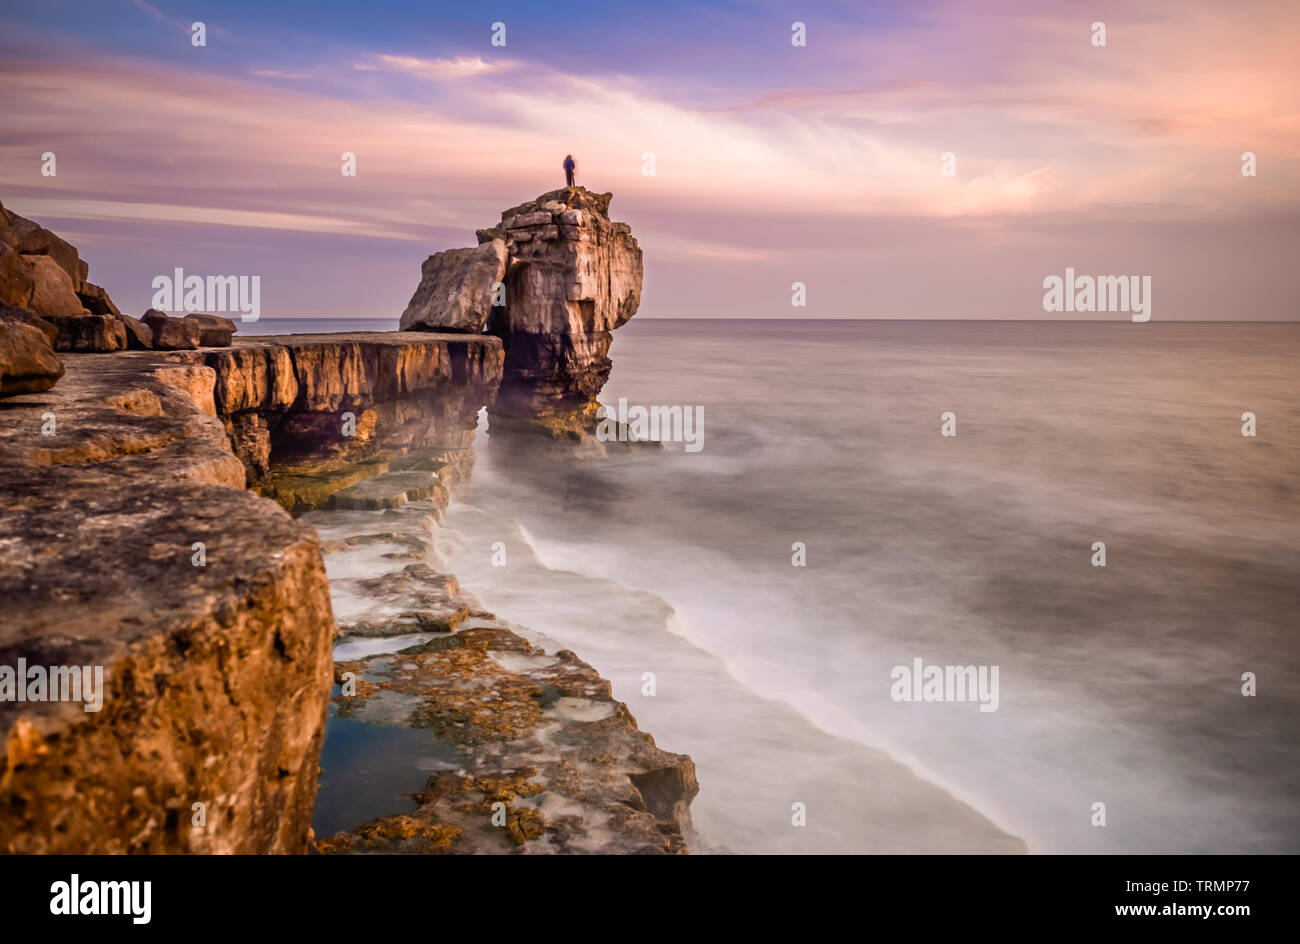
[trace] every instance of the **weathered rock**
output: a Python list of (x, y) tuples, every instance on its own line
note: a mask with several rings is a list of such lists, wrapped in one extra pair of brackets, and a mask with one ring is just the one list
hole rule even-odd
[[(0, 595), (6, 604), (0, 627), (0, 665), (103, 666), (103, 710), (89, 712), (77, 701), (0, 701), (0, 850), (12, 853), (268, 853), (303, 852), (307, 847), (328, 688), (333, 621), (317, 537), (273, 503), (243, 490), (244, 468), (232, 453), (212, 403), (213, 371), (180, 355), (142, 352), (103, 357), (69, 354), (67, 376), (53, 391), (10, 399), (0, 434)], [(192, 828), (193, 803), (205, 803), (206, 828)], [(204, 566), (194, 566), (197, 542), (205, 551)], [(43, 434), (49, 414), (57, 421), (51, 436)]]
[(431, 330), (482, 333), (492, 308), (497, 285), (501, 283), (506, 267), (506, 244), (500, 238), (483, 241), (476, 248), (447, 250), (430, 256), (423, 264), (421, 281), (400, 320), (400, 330)]
[[(88, 265), (69, 243), (32, 221), (18, 215), (0, 205), (0, 301), (26, 308), (40, 316), (68, 316), (86, 313), (103, 316), (120, 314), (103, 288), (87, 281)], [(75, 334), (92, 334), (94, 329), (89, 329)]]
[(83, 282), (77, 294), (85, 309), (92, 314), (122, 316), (116, 305), (112, 301), (105, 290), (101, 287), (89, 282)]
[[(238, 338), (233, 347), (205, 352), (204, 361), (217, 371), (216, 404), (252, 483), (262, 483), (275, 465), (284, 477), (266, 483), (265, 491), (298, 511), (328, 501), (331, 494), (360, 480), (354, 473), (357, 462), (388, 462), (413, 449), (463, 449), (472, 443), (478, 410), (490, 400), (501, 375), (503, 356), (500, 341), (482, 334), (374, 333)], [(311, 458), (308, 471), (294, 468), (305, 457)], [(374, 475), (387, 470), (386, 464), (365, 474)], [(329, 479), (336, 468), (342, 477)]]
[(54, 346), (56, 350), (63, 352), (102, 353), (124, 350), (127, 346), (127, 328), (123, 322), (111, 315), (74, 314), (45, 314), (44, 319), (56, 327), (58, 332)]
[(75, 291), (75, 284), (52, 256), (19, 253), (10, 247), (1, 247), (0, 252), (0, 301), (24, 307), (43, 317), (82, 314), (85, 310)]
[(24, 308), (0, 302), (0, 321), (21, 323), (37, 329), (45, 336), (52, 348), (58, 336), (58, 329), (52, 324)]
[(72, 246), (48, 230), (0, 206), (0, 302), (20, 306), (51, 323), (57, 330), (53, 346), (60, 351), (93, 352), (111, 352), (126, 348), (126, 328), (117, 322), (118, 310), (103, 288), (85, 280), (89, 268)]
[(508, 230), (549, 225), (553, 222), (553, 215), (550, 211), (534, 210), (530, 207), (519, 212), (512, 213), (509, 217), (503, 214), (502, 226)]
[[(503, 240), (507, 257), (503, 276), (506, 305), (490, 308), (486, 330), (504, 341), (505, 356), (504, 376), (492, 413), (493, 429), (536, 430), (552, 439), (575, 430), (580, 441), (592, 438), (597, 395), (609, 376), (611, 332), (631, 318), (639, 306), (643, 272), (642, 253), (626, 224), (612, 222), (607, 215), (612, 194), (596, 194), (579, 187), (554, 191), (503, 212), (499, 226), (477, 230), (478, 250), (452, 250), (427, 260), (421, 284), (402, 321), (403, 327), (422, 316), (437, 321), (437, 312), (454, 312), (441, 318), (479, 330), (478, 307), (472, 319), (462, 312), (482, 302), (481, 286), (499, 278), (489, 265), (482, 265), (472, 291), (462, 288), (466, 280), (455, 277), (470, 258), (479, 258)], [(434, 295), (435, 314), (424, 316)]]
[(50, 389), (64, 374), (64, 367), (55, 355), (46, 334), (34, 326), (17, 320), (0, 319), (0, 396), (6, 397), (18, 394), (39, 392)]
[(141, 319), (151, 330), (154, 349), (163, 350), (194, 350), (201, 346), (203, 328), (199, 322), (169, 316), (155, 309), (148, 309)]
[(333, 494), (331, 506), (342, 509), (375, 509), (394, 508), (410, 502), (434, 498), (440, 490), (445, 491), (438, 479), (437, 473), (426, 471), (390, 471), (344, 488)]
[[(462, 591), (454, 575), (438, 572), (422, 560), (408, 565), (399, 570), (373, 577), (338, 579), (332, 586), (339, 603), (335, 616), (338, 634), (370, 637), (399, 635), (424, 631), (451, 632), (481, 606), (477, 600)], [(431, 551), (427, 549), (421, 557), (431, 557)], [(397, 539), (389, 543), (401, 544)]]
[(565, 207), (555, 216), (566, 225), (554, 234), (551, 217), (530, 227), (535, 239), (512, 249), (505, 281), (507, 305), (504, 317), (494, 318), (489, 330), (502, 338), (507, 352), (505, 376), (493, 414), (534, 417), (585, 409), (604, 385), (611, 366), (608, 355), (612, 331), (630, 319), (639, 305), (643, 271), (642, 253), (625, 226), (618, 228), (607, 216), (610, 194), (595, 195), (582, 188), (566, 188), (505, 212), (502, 220), (537, 220), (536, 208), (555, 202)]
[[(549, 653), (497, 619), (460, 588), (456, 579), (421, 562), (377, 577), (333, 581), (331, 590), (346, 649), (386, 636), (394, 639), (387, 651), (361, 658), (348, 655), (334, 665), (336, 682), (350, 672), (356, 694), (338, 694), (329, 724), (372, 727), (379, 743), (392, 743), (396, 730), (408, 731), (406, 752), (366, 750), (323, 756), (316, 848), (322, 853), (495, 854), (530, 853), (685, 853), (690, 824), (689, 804), (699, 789), (692, 759), (662, 750), (612, 695), (609, 683), (568, 650)], [(391, 532), (364, 532), (323, 541), (322, 548), (332, 565), (348, 571), (388, 547), (390, 560), (433, 553), (422, 514), (414, 505), (383, 513)], [(412, 795), (409, 805), (395, 800), (389, 810), (368, 810), (366, 822), (338, 822), (349, 798), (339, 795), (362, 773)], [(326, 535), (341, 535), (354, 519), (325, 511), (304, 516)], [(441, 759), (443, 769), (422, 782), (413, 762), (432, 755)]]
[(234, 333), (238, 330), (234, 320), (220, 316), (200, 313), (189, 313), (184, 316), (185, 320), (198, 324), (200, 328), (200, 345), (204, 347), (225, 347), (230, 345)]
[(126, 331), (127, 347), (132, 350), (150, 350), (154, 349), (153, 340), (153, 330), (141, 320), (125, 315), (118, 315), (118, 320), (122, 322)]
[[(548, 653), (498, 623), (462, 629), (450, 636), (437, 636), (392, 654), (335, 664), (336, 681), (349, 671), (359, 679), (355, 695), (334, 698), (338, 718), (412, 727), (429, 737), (430, 748), (460, 755), (460, 768), (432, 774), (420, 791), (412, 787), (415, 810), (380, 817), (315, 843), (321, 853), (376, 852), (418, 854), (604, 853), (685, 854), (690, 802), (699, 789), (692, 759), (659, 749), (651, 736), (638, 730), (626, 706), (612, 697), (609, 683), (569, 650)], [(323, 775), (323, 793), (330, 791), (330, 768)]]
[(88, 275), (88, 266), (79, 256), (77, 250), (64, 240), (38, 224), (6, 209), (0, 203), (0, 243), (10, 247), (22, 254), (48, 256), (66, 273), (75, 290), (80, 290)]

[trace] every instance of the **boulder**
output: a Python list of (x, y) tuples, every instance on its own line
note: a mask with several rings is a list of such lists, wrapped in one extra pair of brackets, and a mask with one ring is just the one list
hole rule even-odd
[(433, 330), (472, 333), (482, 333), (491, 313), (495, 287), (504, 278), (507, 256), (506, 244), (501, 238), (491, 238), (472, 248), (449, 250), (432, 255), (423, 263), (421, 280), (400, 321), (400, 330)]
[[(85, 315), (111, 319), (120, 313), (104, 289), (87, 281), (88, 266), (74, 247), (50, 231), (0, 205), (0, 302), (22, 307), (43, 318), (65, 318)], [(59, 335), (75, 345), (60, 350), (107, 351), (119, 349), (125, 345), (112, 346), (118, 333), (101, 320), (80, 326), (68, 326)]]
[(54, 345), (55, 350), (65, 352), (92, 353), (105, 353), (127, 349), (127, 333), (125, 325), (118, 319), (110, 315), (83, 314), (44, 315), (45, 320), (56, 326), (58, 332)]
[(0, 203), (0, 243), (5, 245), (24, 255), (35, 256), (48, 256), (63, 270), (73, 284), (74, 290), (79, 290), (88, 275), (88, 265), (80, 258), (77, 250), (63, 239), (36, 223), (6, 209)]
[(517, 213), (509, 218), (503, 216), (502, 225), (508, 229), (521, 228), (549, 224), (553, 221), (551, 212), (539, 211)]
[(202, 327), (200, 322), (171, 317), (156, 309), (149, 309), (141, 319), (152, 331), (154, 348), (161, 350), (191, 350), (199, 348), (202, 342)]
[(122, 322), (126, 330), (127, 348), (134, 350), (144, 350), (153, 349), (153, 331), (149, 326), (139, 319), (124, 315), (119, 315), (118, 320)]
[(191, 313), (184, 316), (184, 320), (192, 322), (200, 326), (200, 344), (204, 347), (221, 347), (230, 346), (234, 333), (238, 330), (235, 322), (228, 318), (209, 314), (197, 313)]
[(58, 330), (54, 325), (23, 308), (0, 302), (0, 322), (19, 322), (35, 328), (43, 334), (52, 348), (57, 338)]
[(85, 309), (75, 290), (75, 285), (71, 278), (52, 256), (44, 255), (30, 255), (21, 253), (7, 245), (0, 248), (0, 301), (25, 308), (40, 316), (81, 314)]
[(77, 294), (84, 307), (93, 314), (110, 315), (120, 317), (121, 313), (103, 288), (88, 282), (83, 282)]
[(39, 392), (51, 388), (64, 375), (64, 367), (55, 355), (47, 335), (37, 327), (19, 320), (0, 319), (0, 396)]

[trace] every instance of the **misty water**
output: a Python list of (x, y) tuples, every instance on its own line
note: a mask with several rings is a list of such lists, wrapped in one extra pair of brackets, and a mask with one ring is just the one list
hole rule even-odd
[[(520, 463), (495, 454), (482, 423), (473, 483), (449, 508), (436, 550), (465, 587), (545, 646), (571, 648), (605, 675), (658, 746), (694, 757), (702, 786), (693, 808), (696, 851), (778, 852), (1016, 851), (1018, 836), (1032, 852), (1300, 852), (1295, 806), (1300, 793), (1300, 645), (1294, 628), (1300, 595), (1300, 446), (1296, 410), (1300, 325), (1284, 324), (639, 321), (618, 330), (604, 403), (704, 406), (703, 450), (636, 449), (584, 464)], [(927, 665), (999, 666), (998, 710), (982, 713), (977, 703), (894, 702), (890, 669), (920, 658)], [(957, 436), (940, 436), (940, 415), (956, 414)], [(1258, 436), (1242, 436), (1243, 412), (1257, 415)], [(793, 543), (807, 545), (807, 566), (791, 566)], [(793, 803), (805, 804), (807, 827), (791, 826)], [(506, 544), (506, 566), (492, 566), (493, 543)], [(1095, 541), (1106, 543), (1106, 567), (1093, 566)], [(1257, 695), (1242, 696), (1245, 672), (1256, 674)], [(1093, 826), (1095, 803), (1105, 804), (1106, 826)], [(654, 673), (655, 695), (643, 695), (645, 673)]]
[[(603, 402), (704, 406), (704, 449), (641, 451), (568, 468), (499, 466), (483, 447), (470, 494), (448, 516), (449, 565), (491, 608), (575, 650), (602, 672), (661, 746), (693, 755), (703, 789), (693, 808), (702, 839), (736, 851), (963, 849), (942, 803), (907, 804), (916, 787), (869, 755), (882, 750), (1041, 852), (1300, 852), (1295, 804), (1300, 792), (1300, 645), (1294, 623), (1300, 600), (1300, 447), (1296, 409), (1300, 325), (642, 321), (619, 330), (612, 351), (615, 366)], [(1000, 666), (999, 710), (980, 713), (977, 704), (894, 702), (889, 670), (919, 657), (927, 664)], [(507, 567), (490, 566), (492, 541), (508, 543)], [(791, 828), (791, 803), (807, 804), (808, 828)], [(957, 436), (940, 436), (940, 415), (956, 413)], [(792, 543), (807, 544), (807, 567), (792, 567)], [(1257, 415), (1258, 436), (1241, 435), (1244, 411)], [(656, 696), (642, 696), (642, 673), (655, 672)], [(1242, 696), (1244, 672), (1256, 673), (1257, 696)], [(1106, 567), (1092, 566), (1096, 541), (1106, 543)], [(1091, 825), (1096, 802), (1105, 803), (1106, 827)]]

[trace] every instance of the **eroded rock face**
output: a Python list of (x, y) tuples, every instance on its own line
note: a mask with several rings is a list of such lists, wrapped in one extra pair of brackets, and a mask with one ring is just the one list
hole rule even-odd
[[(68, 355), (68, 374), (57, 390), (13, 398), (0, 434), (0, 564), (0, 665), (103, 666), (104, 694), (100, 712), (74, 702), (0, 702), (0, 850), (12, 852), (303, 852), (309, 845), (334, 635), (403, 651), (338, 664), (364, 675), (357, 697), (336, 704), (339, 717), (401, 728), (421, 740), (419, 750), (451, 751), (459, 764), (409, 786), (418, 798), (409, 814), (356, 816), (317, 851), (684, 853), (689, 801), (698, 789), (691, 758), (659, 750), (592, 669), (569, 652), (548, 653), (493, 617), (446, 572), (433, 548), (433, 527), (453, 485), (468, 476), (475, 413), (500, 378), (503, 354), (497, 338), (426, 333), (258, 338), (227, 350)], [(335, 509), (296, 518), (242, 488), (250, 472), (231, 446), (255, 419), (274, 443), (284, 425), (350, 485), (333, 493)], [(326, 435), (341, 411), (355, 411), (370, 440), (343, 447), (338, 465), (330, 465)], [(384, 755), (402, 781), (426, 755)], [(326, 585), (321, 547), (353, 574)], [(315, 536), (331, 515), (370, 529)], [(192, 827), (196, 803), (203, 804), (206, 827)], [(493, 803), (504, 803), (505, 821), (495, 823)], [(388, 568), (357, 565), (374, 559), (390, 561)]]
[(423, 265), (421, 281), (400, 320), (400, 330), (432, 330), (481, 334), (488, 320), (497, 286), (504, 276), (507, 260), (506, 243), (500, 239), (488, 239), (475, 248), (447, 250), (430, 256)]
[[(177, 355), (142, 353), (66, 356), (68, 373), (55, 390), (9, 399), (0, 439), (0, 596), (5, 602), (0, 628), (0, 665), (102, 666), (105, 690), (99, 712), (72, 701), (0, 701), (0, 851), (23, 853), (303, 852), (307, 847), (329, 682), (333, 620), (317, 536), (275, 504), (243, 489), (245, 468), (233, 454), (213, 405), (214, 371)], [(196, 802), (204, 804), (205, 828), (192, 828)], [(203, 566), (195, 566), (196, 543), (203, 547)]]
[[(472, 443), (478, 410), (491, 399), (502, 372), (503, 355), (500, 342), (491, 337), (411, 332), (284, 336), (241, 339), (231, 348), (203, 353), (204, 362), (217, 372), (216, 406), (228, 429), (235, 452), (246, 465), (250, 484), (266, 484), (265, 493), (276, 495), (279, 484), (284, 486), (290, 508), (316, 507), (335, 491), (387, 470), (394, 458), (412, 449), (465, 449)], [(305, 462), (311, 467), (296, 474), (313, 481), (293, 481), (296, 466)], [(274, 465), (288, 481), (267, 481)], [(333, 470), (339, 474), (335, 481), (326, 481)]]
[[(595, 194), (579, 186), (555, 191), (505, 211), (498, 226), (478, 231), (479, 250), (454, 250), (429, 257), (420, 286), (401, 324), (453, 322), (476, 331), (491, 267), (483, 261), (473, 279), (458, 277), (472, 259), (496, 259), (504, 246), (505, 305), (488, 308), (487, 331), (503, 341), (505, 353), (504, 375), (492, 413), (494, 428), (537, 428), (553, 437), (586, 436), (595, 425), (596, 397), (609, 376), (611, 332), (631, 318), (639, 306), (643, 272), (642, 253), (627, 224), (610, 221), (607, 210), (613, 194)], [(458, 286), (467, 286), (458, 297)]]
[(632, 317), (639, 306), (643, 272), (642, 253), (626, 224), (610, 221), (607, 211), (612, 194), (594, 194), (582, 188), (565, 188), (503, 212), (500, 228), (507, 236), (506, 310), (493, 318), (489, 330), (502, 338), (507, 353), (505, 374), (494, 415), (534, 418), (587, 410), (607, 380), (611, 365), (608, 355), (612, 331)]

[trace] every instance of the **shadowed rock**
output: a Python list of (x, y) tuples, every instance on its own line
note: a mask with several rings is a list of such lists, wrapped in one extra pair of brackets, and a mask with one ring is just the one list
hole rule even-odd
[(120, 314), (119, 319), (123, 324), (126, 330), (126, 336), (128, 349), (135, 350), (150, 350), (154, 349), (153, 338), (153, 330), (141, 320)]
[(57, 328), (55, 348), (60, 351), (84, 353), (97, 352), (107, 353), (127, 349), (127, 330), (122, 321), (110, 315), (76, 314), (49, 314), (43, 318)]
[(423, 264), (421, 281), (400, 320), (400, 330), (431, 330), (482, 333), (488, 320), (496, 288), (505, 273), (507, 256), (505, 241), (491, 238), (474, 248), (448, 250), (430, 256)]
[[(499, 340), (480, 334), (376, 333), (300, 335), (238, 339), (234, 347), (203, 352), (202, 358), (217, 371), (216, 403), (235, 450), (248, 467), (249, 483), (265, 483), (272, 493), (279, 493), (279, 483), (267, 479), (273, 469), (298, 481), (288, 482), (288, 506), (299, 510), (328, 502), (329, 495), (369, 475), (382, 474), (396, 457), (418, 449), (460, 450), (471, 445), (479, 409), (490, 401), (500, 377), (503, 356)], [(353, 476), (358, 463), (378, 463), (361, 476)], [(331, 490), (323, 479), (336, 471), (340, 477)], [(308, 478), (327, 488), (321, 495)]]
[(231, 345), (233, 334), (237, 331), (237, 325), (233, 320), (220, 316), (201, 313), (189, 313), (184, 316), (184, 320), (192, 322), (198, 325), (200, 330), (200, 346), (207, 347), (223, 347)]
[[(0, 396), (39, 392), (50, 388), (64, 375), (64, 367), (55, 354), (50, 342), (52, 329), (43, 329), (32, 323), (16, 318), (7, 318), (0, 312)], [(28, 314), (23, 310), (0, 304), (0, 308)]]
[(148, 309), (141, 320), (151, 330), (153, 347), (160, 350), (194, 350), (201, 346), (203, 326), (200, 322), (184, 318), (171, 317), (155, 309)]

